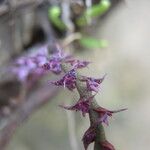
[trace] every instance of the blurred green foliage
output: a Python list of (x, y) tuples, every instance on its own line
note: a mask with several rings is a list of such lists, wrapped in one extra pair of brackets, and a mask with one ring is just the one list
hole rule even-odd
[(55, 26), (59, 29), (63, 31), (67, 28), (66, 27), (64, 23), (63, 22), (60, 17), (61, 13), (61, 10), (59, 6), (53, 6), (49, 8), (48, 12), (48, 16), (50, 20), (52, 23), (53, 25), (54, 23), (54, 27)]
[(91, 7), (86, 9), (83, 15), (77, 19), (76, 24), (79, 26), (84, 26), (88, 24), (88, 20), (90, 20), (96, 17), (99, 17), (108, 11), (111, 5), (110, 1), (108, 0), (103, 0), (98, 4), (94, 5)]
[(98, 39), (91, 37), (82, 37), (79, 41), (79, 42), (81, 45), (82, 46), (86, 48), (106, 48), (108, 45), (108, 41), (106, 40)]

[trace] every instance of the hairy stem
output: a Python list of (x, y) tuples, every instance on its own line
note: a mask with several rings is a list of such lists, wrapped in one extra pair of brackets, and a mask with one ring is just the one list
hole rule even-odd
[[(97, 125), (96, 130), (96, 138), (94, 148), (94, 150), (102, 150), (102, 149), (99, 143), (104, 141), (106, 140), (104, 128), (102, 124), (101, 123)], [(92, 96), (92, 92), (88, 91), (87, 92), (86, 84), (80, 81), (81, 77), (81, 76), (77, 71), (77, 83), (76, 81), (77, 86), (77, 90), (80, 96), (83, 97), (87, 97), (87, 98), (91, 96)], [(97, 111), (96, 113), (93, 109), (97, 108), (100, 106), (97, 103), (95, 98), (93, 98), (93, 99), (90, 106), (89, 117), (91, 125), (92, 125), (97, 121), (98, 117)], [(70, 65), (66, 65), (65, 63), (62, 63), (62, 67), (65, 73), (71, 70), (72, 69)]]

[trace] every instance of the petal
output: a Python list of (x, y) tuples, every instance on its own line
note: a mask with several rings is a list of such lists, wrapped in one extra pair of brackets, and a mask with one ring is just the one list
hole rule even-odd
[(105, 123), (107, 126), (108, 124), (108, 117), (111, 117), (113, 113), (121, 112), (122, 111), (127, 110), (125, 109), (121, 109), (113, 111), (108, 110), (102, 107), (99, 107), (96, 109), (93, 110), (95, 111), (99, 114), (99, 118), (97, 122), (100, 123), (98, 122)]
[(106, 112), (101, 118), (100, 120), (101, 122), (106, 124), (108, 127), (109, 123), (108, 120), (108, 116)]

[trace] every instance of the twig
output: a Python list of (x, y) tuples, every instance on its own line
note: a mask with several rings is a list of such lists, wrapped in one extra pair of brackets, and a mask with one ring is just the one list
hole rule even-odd
[(82, 35), (80, 33), (76, 32), (77, 33), (73, 33), (69, 35), (63, 40), (62, 45), (63, 48), (67, 47), (67, 46), (76, 40), (77, 40), (81, 39)]
[(35, 0), (27, 0), (17, 1), (15, 4), (11, 2), (11, 0), (10, 1), (10, 2), (7, 3), (9, 4), (0, 5), (0, 16), (1, 16), (7, 13), (12, 10), (17, 10), (22, 8), (29, 7), (33, 5), (35, 5), (37, 6), (46, 0), (39, 0), (41, 1)]

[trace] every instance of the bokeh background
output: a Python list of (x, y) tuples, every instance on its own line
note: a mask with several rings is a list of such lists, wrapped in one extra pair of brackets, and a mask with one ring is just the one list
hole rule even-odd
[[(97, 29), (91, 34), (98, 39), (105, 39), (109, 41), (109, 45), (108, 48), (102, 49), (94, 49), (78, 50), (74, 52), (76, 57), (94, 62), (89, 67), (82, 72), (83, 74), (98, 77), (102, 76), (107, 73), (105, 80), (102, 85), (99, 93), (96, 97), (99, 104), (109, 109), (128, 108), (126, 112), (115, 114), (110, 120), (110, 125), (105, 127), (107, 137), (115, 146), (117, 150), (148, 150), (150, 146), (150, 132), (149, 128), (150, 124), (150, 78), (150, 35), (150, 0), (125, 0), (124, 4), (118, 6), (107, 18), (100, 22)], [(57, 105), (63, 102), (69, 104), (74, 103), (78, 96), (77, 94), (73, 94), (63, 89), (52, 101), (30, 117), (28, 121), (21, 126), (17, 131), (9, 145), (7, 150), (71, 150), (68, 129), (68, 119), (70, 115), (75, 118), (75, 133), (79, 150), (83, 150), (81, 139), (84, 132), (88, 127), (89, 123), (87, 118), (82, 118), (79, 113), (73, 114), (71, 111), (69, 115)], [(92, 150), (92, 145), (88, 148)]]

